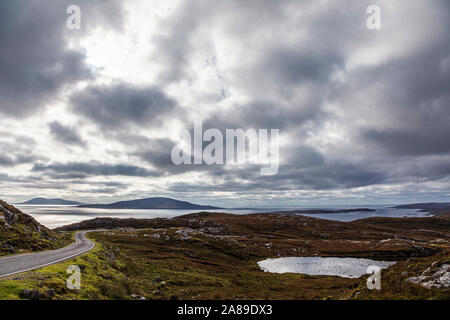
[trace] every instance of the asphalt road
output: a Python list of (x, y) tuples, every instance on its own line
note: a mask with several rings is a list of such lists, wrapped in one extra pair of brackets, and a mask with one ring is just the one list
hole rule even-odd
[(36, 253), (16, 255), (0, 258), (0, 278), (46, 266), (69, 259), (82, 254), (94, 248), (95, 244), (84, 236), (89, 231), (80, 231), (75, 234), (76, 242), (66, 247), (55, 250)]

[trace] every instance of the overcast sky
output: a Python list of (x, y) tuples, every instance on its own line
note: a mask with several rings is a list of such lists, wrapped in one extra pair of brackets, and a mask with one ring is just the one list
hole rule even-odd
[[(56, 197), (89, 202), (103, 202), (155, 196), (166, 196), (200, 203), (237, 206), (291, 204), (343, 204), (396, 203), (450, 200), (450, 2), (446, 0), (423, 1), (329, 0), (200, 0), (178, 1), (156, 0), (102, 1), (74, 0), (0, 1), (0, 198), (14, 202), (37, 196)], [(280, 169), (276, 176), (261, 176), (258, 166), (175, 166), (169, 158), (180, 128), (192, 129), (194, 120), (202, 120), (205, 128), (280, 129)], [(67, 6), (77, 4), (82, 11), (81, 30), (69, 30), (66, 26)], [(381, 7), (382, 30), (368, 30), (366, 9), (372, 3)]]

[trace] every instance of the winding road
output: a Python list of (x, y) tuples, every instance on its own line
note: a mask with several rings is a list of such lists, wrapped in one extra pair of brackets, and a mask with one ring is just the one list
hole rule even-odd
[(16, 255), (0, 258), (0, 278), (39, 268), (54, 264), (77, 256), (89, 251), (94, 248), (95, 244), (84, 236), (88, 231), (80, 231), (75, 234), (76, 242), (66, 247), (60, 249), (49, 251), (27, 254)]

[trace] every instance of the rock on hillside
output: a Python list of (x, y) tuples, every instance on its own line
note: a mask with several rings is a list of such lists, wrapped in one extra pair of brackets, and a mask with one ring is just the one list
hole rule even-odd
[(446, 289), (450, 288), (450, 264), (443, 264), (439, 266), (437, 262), (435, 262), (420, 275), (421, 276), (409, 278), (406, 281), (411, 283), (418, 284), (428, 289), (435, 288), (446, 288)]
[(39, 223), (33, 218), (14, 207), (1, 200), (0, 201), (0, 255), (10, 254), (22, 252), (35, 251), (58, 248), (65, 244), (65, 241), (60, 234), (54, 232)]
[(30, 216), (23, 213), (19, 210), (12, 206), (0, 200), (0, 219), (4, 224), (7, 229), (16, 224), (28, 225), (26, 226), (30, 227), (34, 231), (40, 234), (42, 227), (37, 221)]

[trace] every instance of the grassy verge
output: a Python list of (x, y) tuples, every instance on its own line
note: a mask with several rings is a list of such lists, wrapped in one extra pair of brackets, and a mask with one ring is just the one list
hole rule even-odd
[[(34, 290), (38, 291), (41, 299), (102, 299), (107, 298), (101, 293), (100, 284), (104, 278), (112, 277), (116, 275), (115, 268), (118, 265), (108, 262), (108, 253), (100, 243), (96, 243), (96, 246), (89, 252), (69, 260), (39, 269), (9, 277), (0, 281), (0, 299), (6, 300), (11, 299), (20, 299), (22, 295), (23, 290)], [(68, 290), (66, 282), (70, 275), (67, 271), (67, 268), (72, 265), (76, 265), (80, 267), (81, 273), (81, 290)]]

